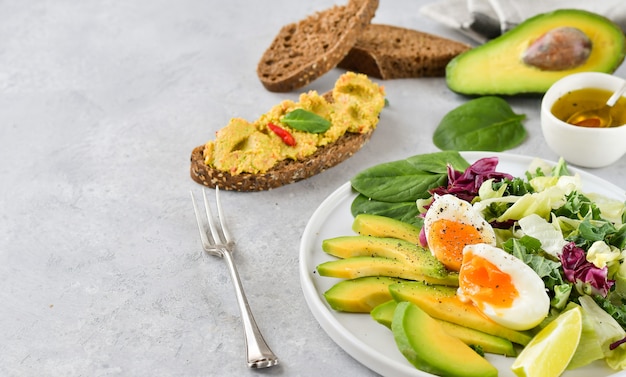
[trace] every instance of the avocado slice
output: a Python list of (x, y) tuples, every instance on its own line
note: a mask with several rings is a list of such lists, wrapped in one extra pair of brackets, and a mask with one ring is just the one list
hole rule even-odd
[(384, 302), (392, 300), (388, 287), (392, 284), (403, 282), (402, 279), (380, 276), (372, 276), (340, 281), (334, 285), (324, 293), (324, 297), (332, 309), (345, 312), (362, 313), (370, 313), (373, 308)]
[(322, 241), (322, 249), (328, 254), (340, 258), (346, 258), (358, 256), (362, 256), (383, 257), (393, 259), (406, 264), (417, 265), (430, 265), (434, 268), (438, 268), (445, 269), (444, 265), (435, 258), (429, 250), (408, 241), (400, 239), (388, 237), (381, 237), (358, 235), (356, 236), (342, 236), (326, 239)]
[[(517, 351), (514, 347), (512, 342), (506, 339), (492, 335), (449, 322), (440, 320), (436, 320), (448, 334), (458, 338), (466, 344), (472, 346), (480, 346), (485, 353), (489, 353), (503, 355), (512, 357), (517, 355)], [(371, 309), (370, 316), (379, 323), (391, 329), (394, 312), (397, 306), (396, 300), (391, 300), (382, 303)]]
[(489, 353), (515, 357), (517, 354), (512, 342), (506, 339), (463, 326), (455, 324), (450, 322), (438, 320), (438, 321), (447, 333), (458, 338), (466, 344), (476, 346), (480, 346), (485, 353)]
[(408, 280), (423, 281), (427, 283), (458, 286), (458, 273), (449, 272), (439, 263), (415, 264), (408, 264), (396, 260), (383, 257), (361, 256), (357, 256), (330, 261), (319, 264), (316, 269), (321, 276), (349, 279), (368, 276), (383, 276), (400, 278)]
[(354, 218), (352, 229), (361, 235), (381, 237), (388, 237), (402, 239), (415, 244), (419, 244), (420, 228), (414, 225), (395, 219), (381, 215), (369, 214), (362, 213), (364, 214), (359, 214)]
[(397, 306), (397, 303), (393, 298), (380, 304), (373, 308), (370, 312), (371, 317), (377, 322), (382, 325), (390, 329), (393, 318), (394, 313)]
[[(394, 238), (356, 235), (358, 236), (341, 236), (323, 240), (322, 248), (327, 254), (343, 259), (324, 263), (317, 267), (322, 276), (330, 276), (350, 279), (362, 276), (385, 276), (396, 277), (413, 280), (423, 280), (431, 283), (458, 286), (458, 274), (447, 270), (443, 264), (433, 256), (429, 250), (405, 240)], [(338, 271), (339, 266), (344, 270)], [(328, 272), (330, 275), (322, 275)]]
[(397, 302), (408, 301), (417, 305), (431, 316), (435, 318), (453, 323), (489, 334), (507, 339), (516, 344), (525, 345), (531, 340), (532, 336), (530, 333), (513, 330), (497, 323), (493, 321), (480, 312), (473, 304), (461, 301), (456, 294), (456, 288), (439, 285), (430, 285), (415, 281), (396, 284), (389, 286), (390, 293)]
[(398, 348), (408, 361), (417, 368), (426, 372), (444, 376), (483, 377), (494, 377), (498, 376), (498, 370), (491, 364), (467, 345), (457, 338), (448, 334), (439, 323), (416, 305), (409, 302), (399, 302), (392, 321), (392, 331)]
[[(564, 76), (577, 72), (592, 71), (611, 73), (617, 69), (624, 59), (626, 48), (624, 33), (615, 23), (600, 15), (583, 10), (563, 9), (537, 15), (524, 21), (508, 32), (484, 44), (462, 53), (450, 61), (446, 68), (446, 81), (449, 88), (455, 92), (467, 95), (495, 95), (540, 94), (545, 93), (550, 86)], [(541, 58), (540, 51), (549, 52), (548, 58)], [(544, 62), (555, 61), (554, 65), (537, 63), (537, 59)], [(544, 36), (556, 36), (552, 40)], [(534, 58), (528, 54), (535, 54)]]

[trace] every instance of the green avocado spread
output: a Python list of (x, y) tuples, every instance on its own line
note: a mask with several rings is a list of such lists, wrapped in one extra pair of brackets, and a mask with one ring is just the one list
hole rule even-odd
[[(242, 173), (264, 173), (279, 162), (287, 159), (302, 160), (313, 154), (319, 147), (335, 142), (347, 132), (356, 133), (366, 133), (375, 128), (378, 123), (380, 113), (385, 105), (385, 97), (384, 88), (369, 80), (366, 75), (348, 72), (339, 77), (332, 92), (333, 101), (329, 102), (315, 91), (310, 91), (299, 96), (298, 102), (286, 100), (275, 106), (268, 112), (252, 122), (239, 118), (234, 118), (223, 128), (217, 131), (215, 140), (207, 142), (203, 152), (206, 164), (214, 168), (234, 175)], [(284, 116), (296, 109), (301, 109), (318, 115), (332, 123), (325, 132), (315, 133), (304, 131), (291, 127), (283, 121)], [(294, 139), (290, 142), (285, 142), (284, 133), (282, 137), (267, 125), (277, 125)]]

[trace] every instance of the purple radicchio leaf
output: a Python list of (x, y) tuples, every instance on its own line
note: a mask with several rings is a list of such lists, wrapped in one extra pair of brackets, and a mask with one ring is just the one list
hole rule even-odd
[(508, 179), (512, 180), (514, 178), (509, 174), (495, 171), (498, 161), (498, 157), (486, 157), (478, 160), (471, 165), (463, 172), (456, 171), (448, 164), (448, 185), (431, 190), (431, 194), (436, 194), (441, 195), (448, 194), (452, 194), (463, 200), (470, 202), (478, 195), (478, 191), (483, 183), (487, 180), (492, 179), (496, 181), (500, 181), (504, 179)]
[[(512, 180), (515, 177), (506, 173), (495, 171), (496, 167), (499, 161), (497, 157), (488, 157), (477, 160), (463, 172), (457, 171), (448, 163), (447, 168), (448, 182), (447, 186), (442, 186), (429, 191), (431, 195), (440, 195), (451, 194), (463, 200), (470, 202), (476, 197), (481, 186), (486, 180), (493, 179), (497, 182), (506, 179)], [(420, 233), (420, 244), (426, 248), (427, 242), (423, 228)], [(503, 224), (500, 227), (510, 226), (512, 224)], [(420, 216), (424, 217), (426, 213), (422, 213)]]
[(427, 238), (425, 232), (424, 228), (423, 226), (420, 230), (419, 237), (419, 242), (421, 246), (426, 247), (428, 246)]
[(570, 242), (563, 247), (562, 253), (559, 256), (561, 261), (565, 277), (569, 281), (575, 284), (580, 293), (587, 294), (591, 293), (600, 295), (606, 297), (610, 288), (614, 285), (614, 280), (608, 280), (608, 267), (599, 268), (587, 260), (585, 251), (581, 248), (576, 246), (574, 242)]
[[(512, 180), (513, 176), (506, 173), (497, 172), (496, 169), (498, 162), (498, 157), (486, 157), (478, 160), (471, 165), (463, 172), (454, 169), (452, 165), (448, 164), (448, 185), (438, 187), (429, 191), (432, 196), (439, 195), (451, 194), (461, 199), (471, 203), (478, 194), (479, 187), (487, 180), (492, 179), (498, 182), (507, 179)], [(420, 233), (420, 244), (425, 247), (428, 245), (423, 227)], [(501, 227), (510, 226), (513, 224), (502, 224)], [(420, 216), (424, 217), (427, 213), (422, 213)]]

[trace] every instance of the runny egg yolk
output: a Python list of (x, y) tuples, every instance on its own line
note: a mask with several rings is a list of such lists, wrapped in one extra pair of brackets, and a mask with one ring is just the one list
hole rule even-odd
[(457, 295), (461, 301), (472, 303), (487, 317), (499, 324), (514, 330), (528, 330), (538, 325), (548, 315), (550, 307), (550, 301), (544, 282), (535, 271), (520, 259), (495, 246), (486, 244), (473, 244), (465, 247), (463, 262), (459, 275), (459, 287), (457, 291)]
[(510, 275), (502, 271), (494, 264), (485, 258), (474, 254), (466, 256), (463, 267), (459, 275), (460, 286), (463, 286), (463, 294), (477, 305), (479, 309), (484, 310), (484, 304), (488, 304), (495, 308), (510, 308), (517, 297), (519, 297), (519, 293), (514, 284)]
[(463, 258), (463, 248), (467, 245), (481, 243), (485, 241), (480, 231), (471, 225), (448, 219), (440, 219), (433, 222), (429, 230), (429, 246), (436, 258), (444, 264), (449, 269), (455, 271), (459, 271)]

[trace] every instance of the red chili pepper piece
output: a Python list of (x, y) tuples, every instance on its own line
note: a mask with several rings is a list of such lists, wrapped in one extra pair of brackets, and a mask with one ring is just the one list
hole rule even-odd
[(268, 128), (281, 138), (284, 143), (289, 146), (294, 146), (296, 145), (296, 141), (294, 137), (286, 130), (272, 123), (268, 123)]

